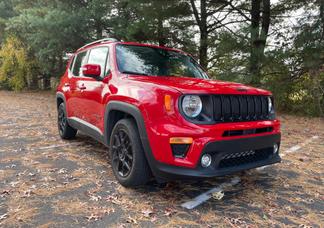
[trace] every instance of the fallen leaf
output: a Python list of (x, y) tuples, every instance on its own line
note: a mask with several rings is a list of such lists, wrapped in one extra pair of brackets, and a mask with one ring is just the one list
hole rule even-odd
[(150, 217), (153, 213), (153, 211), (149, 208), (147, 209), (143, 209), (142, 212), (145, 217)]
[(23, 194), (22, 198), (27, 198), (31, 196), (31, 194), (35, 194), (31, 191), (33, 190), (27, 189), (29, 190), (26, 190)]
[(6, 213), (2, 215), (0, 215), (0, 221), (6, 219), (8, 216), (8, 214)]
[(101, 217), (95, 214), (91, 214), (91, 215), (86, 217), (88, 221), (94, 220), (95, 221), (99, 220)]
[(16, 167), (16, 166), (17, 165), (13, 164), (9, 167), (13, 168)]
[(102, 197), (101, 196), (97, 196), (91, 195), (90, 198), (91, 201), (98, 201), (102, 199)]
[(3, 190), (0, 194), (1, 197), (5, 197), (6, 195), (10, 195), (10, 190)]
[(19, 173), (15, 175), (17, 176), (19, 176), (26, 175), (24, 174), (28, 171), (26, 170), (22, 171), (24, 172), (19, 172)]
[(127, 223), (138, 224), (136, 220), (133, 218), (129, 216), (128, 217), (126, 221)]
[(312, 226), (304, 225), (306, 224), (302, 224), (298, 226), (301, 228), (312, 228)]
[(60, 174), (64, 174), (68, 171), (64, 168), (61, 169), (57, 172)]
[(171, 216), (177, 212), (175, 209), (171, 208), (166, 208), (164, 212), (164, 215), (169, 216)]
[(46, 171), (50, 172), (55, 172), (59, 169), (55, 168), (51, 168)]
[(247, 223), (240, 218), (227, 218), (227, 219), (231, 225), (235, 225), (238, 226), (246, 224)]
[(46, 182), (52, 182), (56, 181), (56, 179), (51, 177), (45, 177), (42, 179)]
[(107, 196), (105, 199), (108, 201), (113, 203), (114, 204), (118, 205), (122, 204), (122, 203), (118, 198), (117, 196)]
[(157, 221), (157, 217), (155, 216), (154, 215), (151, 219), (151, 222), (153, 222)]
[(17, 187), (15, 186), (21, 182), (17, 181), (15, 182), (10, 182), (10, 185), (13, 187)]
[(114, 208), (110, 208), (108, 209), (104, 209), (103, 212), (105, 214), (109, 214), (115, 212), (115, 209)]

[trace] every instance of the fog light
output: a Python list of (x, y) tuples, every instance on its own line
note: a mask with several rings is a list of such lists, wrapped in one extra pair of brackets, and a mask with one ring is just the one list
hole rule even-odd
[(273, 149), (273, 153), (276, 154), (277, 153), (279, 148), (278, 144), (274, 144)]
[(204, 154), (201, 159), (201, 165), (206, 168), (210, 166), (212, 159), (210, 155), (208, 154)]

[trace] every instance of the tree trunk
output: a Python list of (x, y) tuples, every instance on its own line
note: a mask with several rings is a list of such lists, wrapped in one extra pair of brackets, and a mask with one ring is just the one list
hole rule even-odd
[[(320, 68), (317, 73), (317, 78), (316, 76), (317, 81), (315, 81), (315, 83), (314, 88), (318, 87), (318, 94), (314, 94), (316, 95), (314, 96), (317, 100), (317, 104), (319, 112), (319, 116), (324, 117), (324, 111), (323, 107), (324, 99), (324, 92), (322, 87), (321, 89), (321, 74), (324, 74), (324, 64), (321, 65)], [(322, 0), (320, 0), (320, 7), (319, 9), (320, 13), (321, 29), (322, 35), (320, 40), (321, 40), (322, 43), (324, 40), (324, 1)], [(324, 63), (324, 53), (322, 53), (320, 57), (321, 58), (321, 62)]]
[(163, 23), (163, 19), (159, 18), (158, 19), (158, 26), (157, 31), (159, 46), (165, 46), (167, 42), (164, 34)]
[(29, 77), (27, 80), (27, 89), (29, 89), (33, 90), (38, 88), (38, 78), (34, 75), (32, 75), (30, 79)]
[(38, 88), (42, 90), (45, 90), (50, 89), (50, 76), (48, 74), (45, 74), (41, 75), (38, 79), (39, 84)]
[(260, 14), (261, 0), (252, 0), (251, 17), (251, 32), (250, 30), (251, 36), (251, 44), (250, 63), (251, 83), (256, 84), (258, 77), (259, 79), (260, 69), (259, 63), (258, 48), (258, 42), (260, 26)]
[(57, 66), (58, 68), (56, 56), (52, 56), (54, 57), (51, 60), (51, 69), (48, 71), (53, 73), (49, 74), (43, 74), (43, 76), (41, 80), (42, 80), (42, 87), (41, 89), (45, 90), (50, 89), (51, 85), (51, 81), (50, 79), (52, 75), (51, 74), (57, 75)]
[(208, 65), (207, 53), (208, 51), (208, 41), (207, 14), (207, 9), (206, 0), (201, 0), (201, 9), (200, 26), (200, 47), (199, 54), (200, 64), (203, 68), (207, 69)]
[(251, 35), (251, 44), (250, 63), (251, 83), (256, 85), (260, 84), (261, 70), (262, 64), (264, 57), (264, 52), (267, 38), (270, 24), (270, 0), (262, 0), (262, 19), (261, 16), (261, 0), (252, 0), (251, 17), (251, 27), (250, 31)]
[(100, 39), (102, 39), (102, 35), (103, 31), (101, 24), (101, 21), (100, 20), (96, 20), (95, 23), (96, 34), (96, 38), (99, 40)]
[(320, 2), (320, 15), (322, 30), (322, 34), (321, 38), (322, 36), (321, 40), (323, 40), (324, 38), (324, 1), (322, 0)]
[(200, 37), (199, 56), (199, 60), (200, 64), (203, 68), (207, 69), (208, 65), (207, 52), (208, 54), (208, 36), (207, 17), (208, 17), (207, 12), (207, 5), (206, 0), (200, 0), (200, 16), (196, 5), (195, 0), (190, 0), (190, 1), (194, 16), (200, 31)]
[(63, 52), (59, 58), (58, 63), (58, 75), (59, 75), (63, 74), (65, 70), (63, 58), (64, 53)]

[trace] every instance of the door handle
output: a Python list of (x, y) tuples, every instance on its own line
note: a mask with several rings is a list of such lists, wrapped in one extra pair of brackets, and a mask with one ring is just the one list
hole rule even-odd
[(78, 86), (80, 90), (85, 90), (86, 88), (84, 84)]

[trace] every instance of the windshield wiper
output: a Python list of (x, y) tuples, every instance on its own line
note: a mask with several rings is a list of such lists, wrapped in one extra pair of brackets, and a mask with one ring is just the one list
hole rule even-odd
[(127, 74), (140, 75), (148, 76), (148, 74), (144, 73), (137, 72), (131, 71), (122, 71), (121, 73)]

